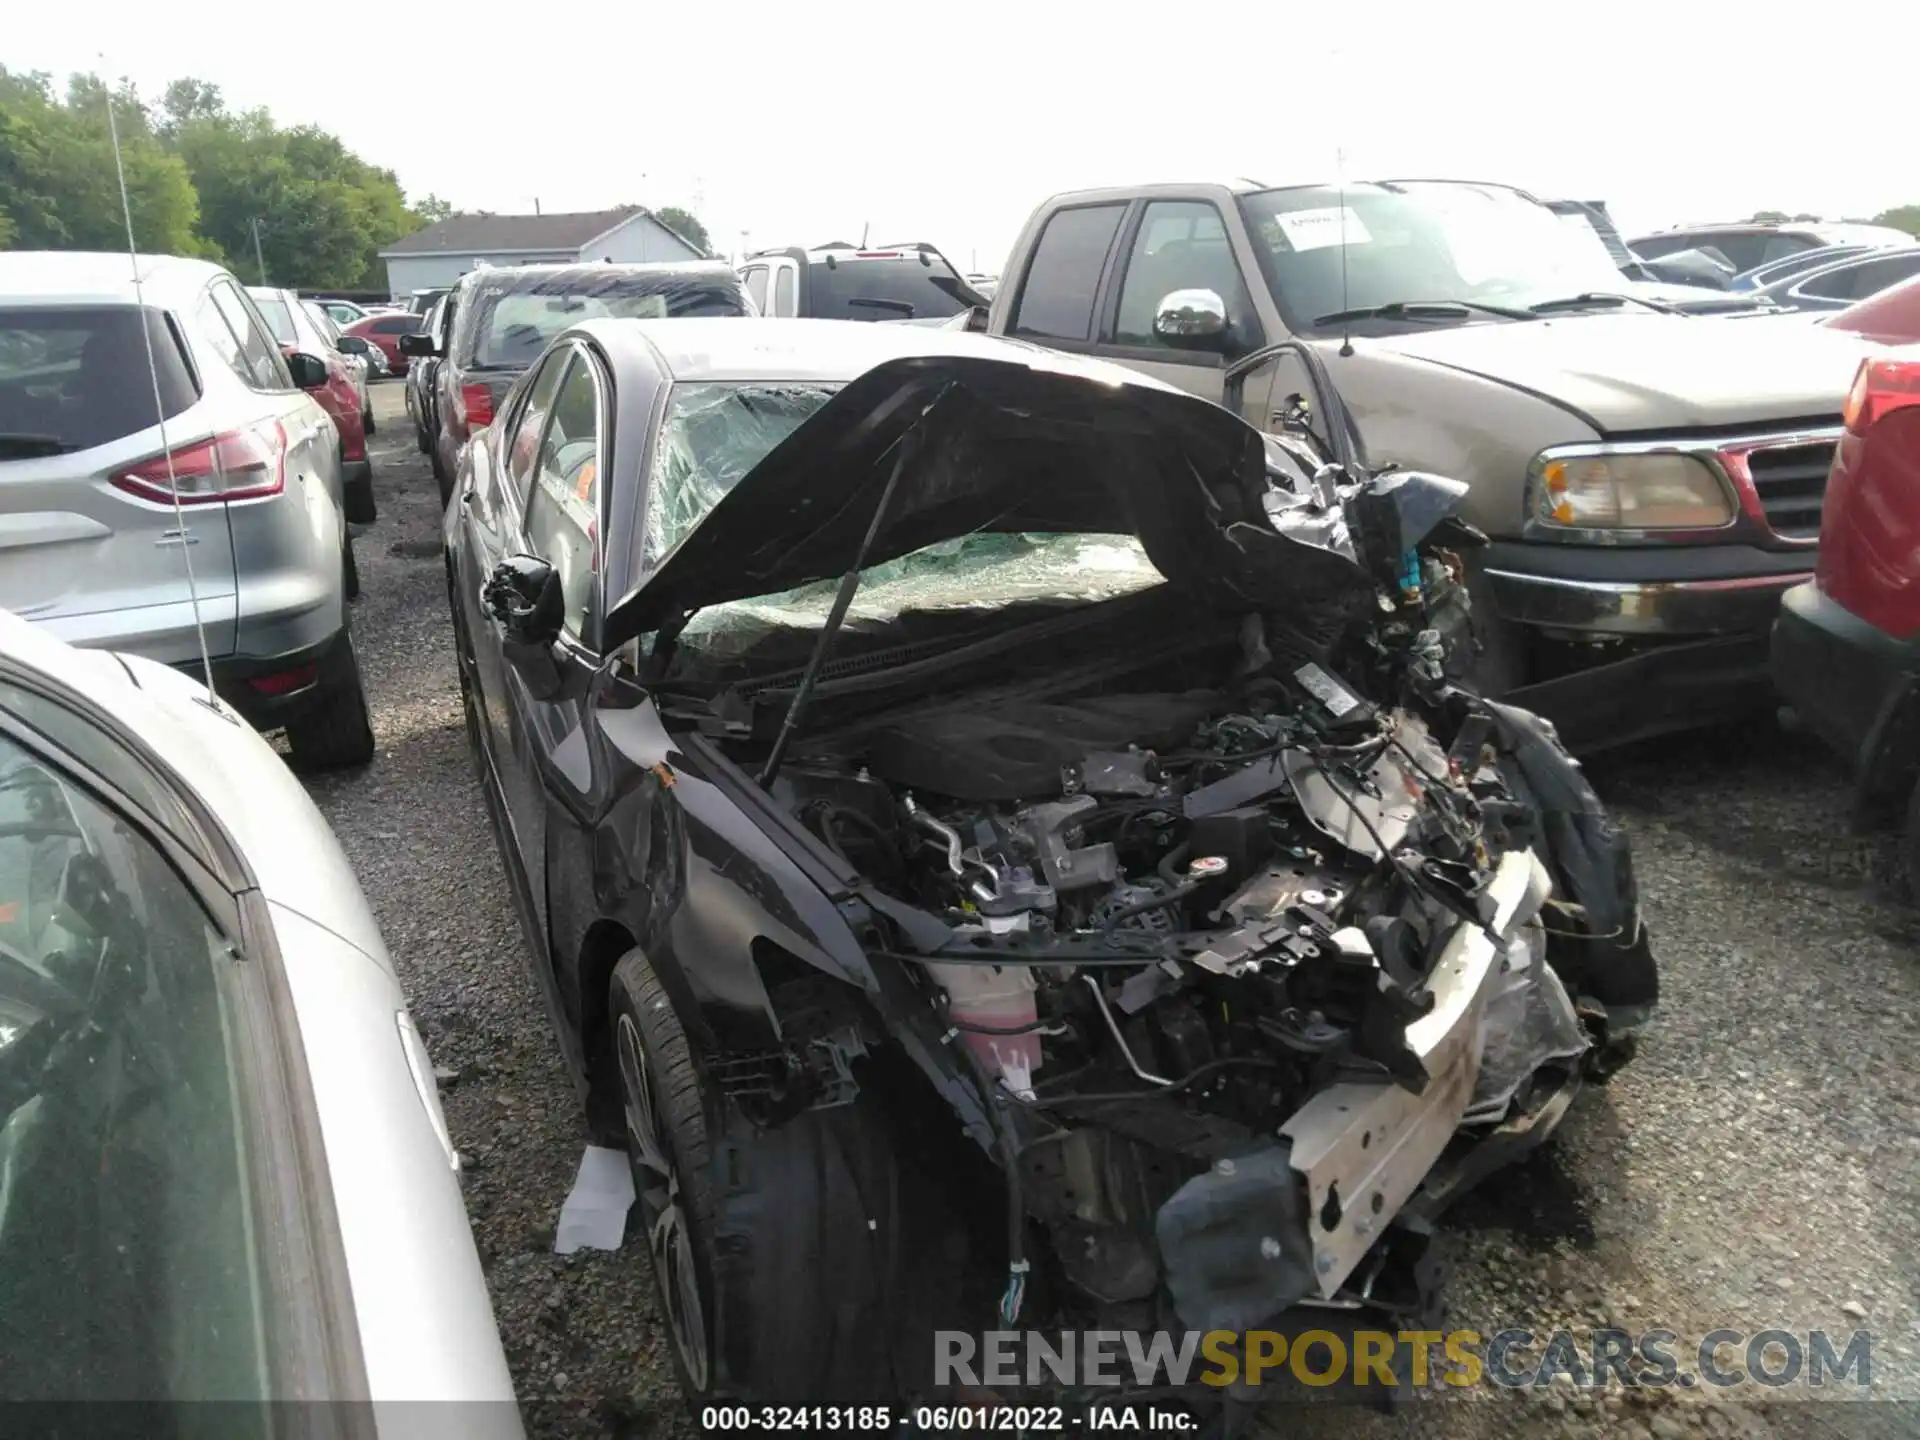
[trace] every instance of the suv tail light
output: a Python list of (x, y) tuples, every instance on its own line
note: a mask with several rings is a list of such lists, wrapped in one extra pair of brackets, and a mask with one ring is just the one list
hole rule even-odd
[(1845, 429), (1855, 435), (1862, 435), (1879, 420), (1893, 411), (1920, 404), (1920, 360), (1875, 356), (1863, 361), (1847, 399), (1843, 415)]
[(269, 421), (182, 446), (140, 462), (108, 477), (113, 486), (139, 498), (170, 505), (177, 499), (183, 505), (268, 497), (283, 492), (287, 440), (279, 421)]
[(461, 407), (464, 421), (470, 431), (490, 425), (493, 416), (492, 392), (486, 384), (469, 382), (462, 385), (460, 391)]

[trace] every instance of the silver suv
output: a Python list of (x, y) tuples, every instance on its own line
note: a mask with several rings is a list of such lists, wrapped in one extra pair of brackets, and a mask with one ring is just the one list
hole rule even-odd
[(219, 693), (259, 729), (285, 728), (295, 763), (308, 770), (363, 763), (372, 756), (372, 735), (348, 624), (347, 599), (357, 584), (343, 506), (338, 437), (332, 420), (303, 389), (327, 383), (324, 361), (299, 351), (284, 357), (254, 304), (229, 273), (205, 261), (139, 256), (140, 290), (126, 254), (0, 252), (0, 604), (72, 643), (124, 651), (199, 671), (196, 607)]

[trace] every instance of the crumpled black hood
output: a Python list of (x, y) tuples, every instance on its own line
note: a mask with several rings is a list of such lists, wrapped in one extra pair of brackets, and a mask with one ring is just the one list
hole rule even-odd
[(889, 515), (865, 561), (878, 564), (943, 540), (981, 531), (1135, 534), (1166, 579), (1228, 608), (1259, 610), (1360, 578), (1353, 561), (1282, 536), (1261, 510), (1269, 451), (1258, 432), (1220, 407), (1116, 366), (967, 336), (981, 353), (921, 355), (885, 361), (848, 384), (741, 479), (641, 584), (610, 611), (604, 642), (611, 648), (706, 606), (773, 593), (844, 574), (851, 568), (903, 445), (908, 453)]

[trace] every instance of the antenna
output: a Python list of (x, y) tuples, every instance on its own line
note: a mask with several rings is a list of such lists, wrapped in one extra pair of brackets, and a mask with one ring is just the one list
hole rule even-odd
[(1342, 326), (1342, 342), (1338, 354), (1343, 357), (1349, 357), (1354, 353), (1351, 341), (1350, 294), (1348, 276), (1348, 252), (1346, 223), (1347, 207), (1345, 201), (1345, 157), (1343, 148), (1336, 148), (1336, 170), (1339, 223), (1342, 294), (1340, 308), (1343, 315)]
[(867, 248), (870, 226), (870, 222), (863, 222), (862, 239), (859, 247), (863, 250)]
[[(216, 709), (209, 651), (192, 560), (192, 540), (179, 494), (171, 444), (167, 436), (165, 406), (160, 389), (152, 332), (148, 323), (138, 254), (110, 85), (106, 89), (106, 109), (127, 236), (129, 259), (141, 334), (144, 340), (162, 449), (166, 462), (169, 486), (193, 614), (195, 632), (202, 662), (207, 705)], [(102, 54), (102, 69), (107, 68)]]

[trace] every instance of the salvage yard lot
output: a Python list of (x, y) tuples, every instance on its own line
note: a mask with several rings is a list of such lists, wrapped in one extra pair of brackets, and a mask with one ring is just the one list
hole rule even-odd
[[(1493, 1178), (1452, 1214), (1456, 1264), (1449, 1324), (1480, 1329), (1616, 1326), (1697, 1337), (1715, 1329), (1872, 1330), (1874, 1391), (1920, 1404), (1920, 1106), (1912, 1087), (1914, 1034), (1920, 1026), (1920, 952), (1910, 918), (1875, 893), (1878, 852), (1845, 834), (1840, 773), (1813, 747), (1759, 725), (1661, 743), (1591, 764), (1590, 775), (1634, 840), (1636, 866), (1663, 976), (1664, 1007), (1641, 1055), (1604, 1090), (1589, 1090), (1547, 1152)], [(691, 1434), (639, 1254), (553, 1257), (553, 1224), (586, 1137), (530, 974), (469, 760), (454, 669), (434, 486), (406, 418), (399, 384), (375, 390), (374, 462), (381, 520), (356, 543), (364, 591), (352, 614), (379, 750), (366, 772), (314, 782), (313, 792), (361, 877), (441, 1073), (447, 1114), (466, 1166), (465, 1193), (531, 1435)], [(1692, 1404), (1692, 1394), (1605, 1412), (1546, 1390), (1524, 1413), (1467, 1404), (1419, 1406), (1417, 1432), (1449, 1435), (1626, 1433), (1800, 1433), (1807, 1416)], [(1350, 1433), (1351, 1412), (1315, 1417), (1314, 1431)], [(1405, 1433), (1398, 1420), (1363, 1424), (1365, 1433)]]

